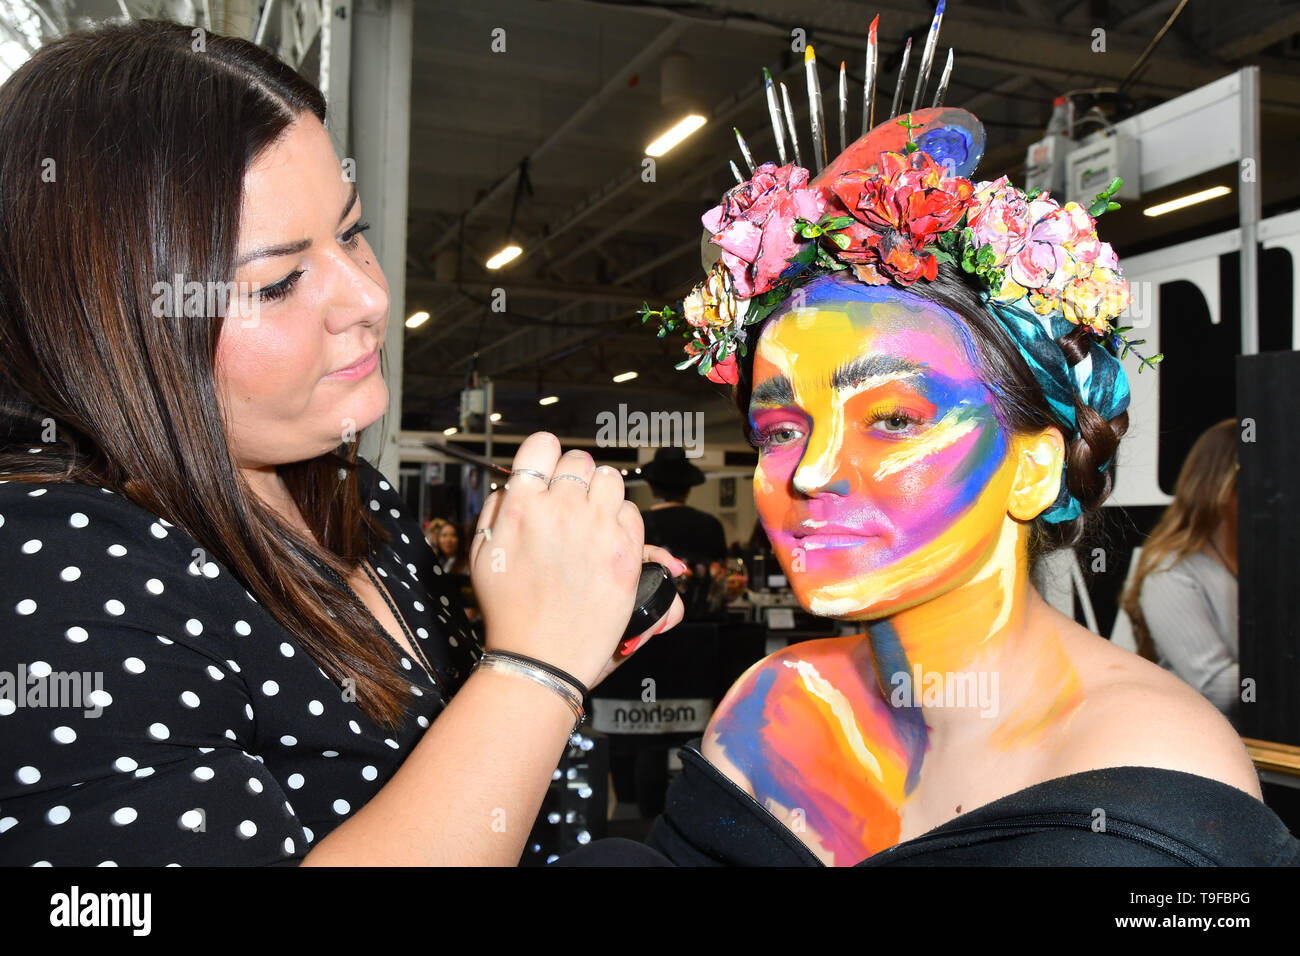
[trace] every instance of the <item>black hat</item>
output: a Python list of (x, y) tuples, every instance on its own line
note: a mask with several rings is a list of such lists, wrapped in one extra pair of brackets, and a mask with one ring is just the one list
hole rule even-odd
[(706, 479), (704, 473), (686, 459), (684, 448), (678, 447), (665, 447), (657, 450), (654, 459), (641, 469), (641, 477), (651, 484), (674, 489), (692, 487), (703, 483)]

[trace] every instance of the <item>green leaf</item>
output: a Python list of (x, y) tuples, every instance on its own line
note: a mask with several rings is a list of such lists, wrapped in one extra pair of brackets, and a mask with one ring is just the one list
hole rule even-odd
[(996, 253), (991, 246), (986, 245), (979, 248), (976, 254), (976, 261), (979, 266), (986, 268), (996, 262)]
[(850, 246), (851, 242), (849, 237), (841, 233), (835, 233), (830, 236), (831, 241), (841, 249), (846, 249)]
[(941, 248), (935, 248), (931, 254), (941, 263), (951, 265), (955, 264), (956, 261), (952, 254)]
[(1094, 218), (1101, 216), (1106, 210), (1108, 202), (1105, 198), (1097, 198), (1088, 208), (1088, 214)]
[(1121, 204), (1115, 201), (1111, 201), (1107, 203), (1106, 211), (1113, 211), (1117, 210), (1121, 208)]
[(1044, 191), (1040, 188), (1036, 187), (1025, 193), (1026, 200), (1031, 202), (1039, 196)]
[(855, 222), (854, 218), (850, 216), (831, 216), (828, 214), (819, 222), (824, 231), (835, 231), (843, 229)]

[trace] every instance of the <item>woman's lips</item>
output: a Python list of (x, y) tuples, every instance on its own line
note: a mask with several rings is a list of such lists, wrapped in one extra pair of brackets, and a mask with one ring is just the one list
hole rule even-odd
[(355, 364), (324, 376), (329, 379), (339, 379), (354, 380), (362, 378), (368, 375), (376, 369), (378, 362), (378, 351), (377, 347), (373, 352)]

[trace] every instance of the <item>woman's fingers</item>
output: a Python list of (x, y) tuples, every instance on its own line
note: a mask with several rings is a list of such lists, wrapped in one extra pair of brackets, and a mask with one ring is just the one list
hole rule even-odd
[(537, 432), (528, 436), (519, 447), (513, 460), (512, 469), (514, 473), (505, 485), (506, 499), (524, 497), (538, 494), (547, 490), (549, 480), (553, 474), (560, 456), (560, 443), (555, 436), (547, 432)]
[(588, 492), (589, 500), (603, 512), (612, 512), (619, 508), (625, 499), (625, 488), (622, 476), (618, 469), (605, 465), (595, 468)]
[(476, 525), (476, 531), (470, 544), (469, 561), (471, 568), (475, 563), (477, 555), (491, 535), (491, 530), (497, 514), (502, 496), (502, 491), (494, 491), (487, 498)]
[(550, 482), (553, 493), (568, 496), (586, 498), (595, 467), (594, 461), (588, 452), (581, 450), (570, 450), (560, 457), (555, 466)]
[(671, 576), (676, 577), (689, 572), (689, 566), (666, 550), (660, 547), (645, 544), (643, 560), (658, 563), (669, 569)]

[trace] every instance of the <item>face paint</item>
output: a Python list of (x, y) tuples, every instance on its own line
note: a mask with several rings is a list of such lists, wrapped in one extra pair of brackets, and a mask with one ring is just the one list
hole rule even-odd
[(1027, 668), (1001, 687), (985, 740), (992, 751), (1040, 746), (1080, 706), (1081, 684), (1055, 633), (1024, 635), (1028, 528), (1008, 515), (1008, 501), (1018, 476), (1012, 441), (974, 359), (976, 349), (964, 322), (939, 306), (893, 289), (845, 283), (821, 301), (769, 321), (755, 352), (750, 422), (761, 453), (753, 482), (760, 518), (800, 603), (817, 615), (869, 621), (866, 635), (798, 644), (760, 663), (732, 688), (711, 722), (709, 738), (748, 781), (754, 795), (830, 863), (852, 864), (899, 841), (905, 804), (920, 782), (932, 733), (921, 705), (898, 707), (889, 694), (899, 674), (971, 675), (978, 668), (997, 668), (1012, 655)]
[(973, 346), (960, 320), (936, 305), (901, 295), (897, 290), (860, 286), (845, 289), (844, 301), (793, 311), (767, 325), (757, 347), (750, 418), (761, 453), (754, 485), (760, 518), (800, 601), (818, 615), (859, 619), (877, 617), (958, 584), (995, 540), (1005, 510), (987, 490), (1008, 490), (1015, 467), (1007, 461), (1008, 444), (987, 387), (970, 358)]

